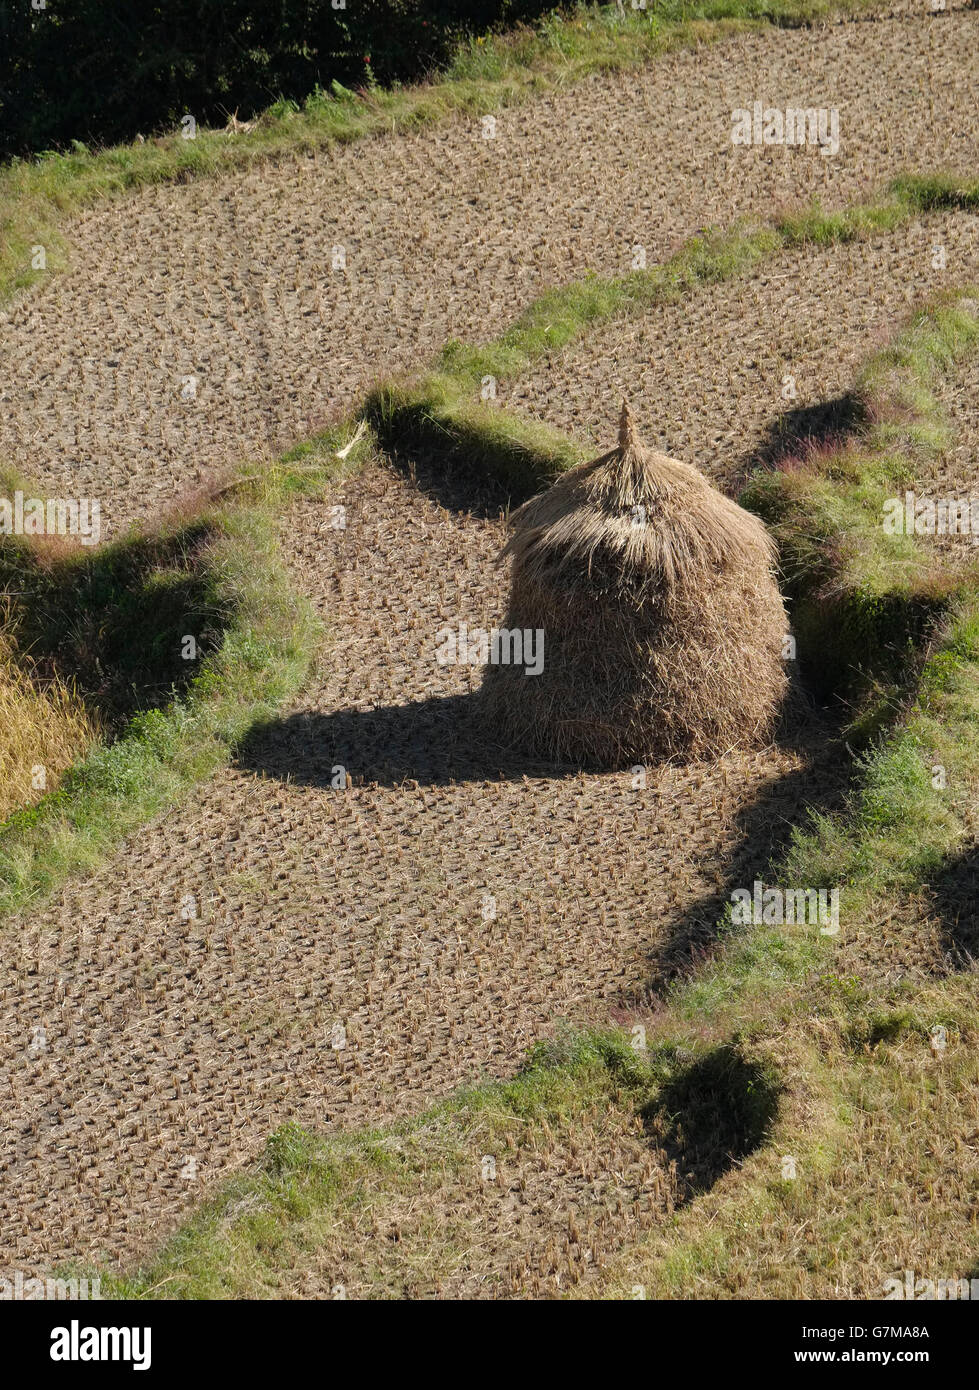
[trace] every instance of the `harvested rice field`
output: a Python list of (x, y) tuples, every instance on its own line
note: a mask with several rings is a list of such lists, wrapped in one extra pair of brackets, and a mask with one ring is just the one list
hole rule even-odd
[[(499, 516), (436, 482), (429, 488), (377, 463), (323, 503), (299, 505), (282, 524), (291, 572), (334, 629), (319, 675), (292, 711), (249, 741), (235, 768), (218, 776), (185, 808), (132, 839), (121, 858), (18, 926), (4, 970), (3, 1032), (13, 1039), (28, 1016), (46, 1029), (48, 1049), (36, 1057), (25, 1046), (1, 1099), (9, 1118), (3, 1141), (3, 1230), (10, 1261), (131, 1260), (179, 1220), (202, 1190), (257, 1154), (269, 1132), (285, 1121), (346, 1128), (418, 1112), (459, 1084), (512, 1073), (529, 1046), (559, 1019), (593, 1024), (613, 1010), (643, 1010), (652, 990), (707, 946), (730, 882), (750, 881), (808, 805), (835, 806), (847, 775), (830, 727), (813, 712), (802, 738), (703, 764), (657, 769), (639, 790), (629, 772), (585, 775), (515, 758), (480, 727), (473, 694), (480, 668), (437, 664), (435, 635), (446, 626), (492, 627), (505, 603), (505, 570), (495, 562), (504, 534)], [(345, 507), (346, 530), (331, 529), (335, 506)], [(345, 1049), (330, 1046), (336, 1024), (346, 1031)]]
[[(421, 132), (367, 140), (258, 167), (240, 176), (152, 186), (120, 203), (94, 207), (65, 229), (71, 269), (7, 307), (0, 322), (0, 457), (47, 491), (101, 497), (107, 527), (158, 515), (200, 479), (233, 467), (239, 459), (281, 449), (350, 409), (374, 378), (425, 362), (447, 339), (495, 336), (542, 290), (584, 276), (625, 274), (639, 244), (652, 265), (701, 228), (771, 214), (817, 195), (828, 209), (858, 200), (904, 169), (947, 169), (967, 176), (979, 163), (979, 133), (971, 73), (979, 32), (979, 15), (955, 8), (922, 31), (921, 14), (796, 32), (769, 30), (671, 56), (638, 72), (608, 75), (499, 113), (494, 139), (484, 139), (481, 122), (459, 118)], [(812, 147), (732, 146), (730, 113), (760, 93), (775, 106), (789, 106), (802, 91), (812, 107), (837, 107), (846, 126), (838, 155), (828, 160)], [(923, 259), (905, 290), (928, 285), (928, 261)]]
[(695, 293), (608, 325), (574, 348), (539, 362), (529, 374), (501, 391), (505, 403), (566, 430), (598, 449), (607, 431), (608, 402), (624, 394), (635, 401), (636, 424), (650, 445), (672, 456), (693, 461), (720, 487), (736, 491), (750, 470), (801, 440), (847, 429), (846, 397), (864, 360), (874, 348), (885, 346), (913, 305), (953, 284), (979, 279), (979, 217), (967, 212), (923, 217), (888, 234), (850, 243), (792, 249), (773, 256), (749, 279), (704, 287)]
[[(976, 1254), (976, 810), (979, 782), (979, 572), (971, 536), (892, 534), (882, 521), (895, 496), (979, 500), (979, 126), (973, 89), (979, 18), (974, 6), (782, 14), (770, 22), (683, 21), (651, 0), (649, 14), (579, 8), (513, 34), (476, 34), (424, 88), (323, 90), (203, 136), (199, 166), (164, 134), (0, 166), (0, 214), (19, 235), (32, 219), (66, 249), (33, 284), (8, 274), (18, 249), (0, 251), (0, 271), (20, 287), (0, 309), (0, 709), (14, 711), (0, 740), (0, 1282), (87, 1276), (110, 1298), (142, 1300), (880, 1299), (894, 1274), (979, 1282)], [(733, 143), (733, 112), (757, 106), (834, 114), (832, 144)], [(98, 536), (58, 524), (95, 501)], [(267, 158), (227, 154), (265, 137), (279, 141)], [(19, 529), (33, 491), (42, 520)]]

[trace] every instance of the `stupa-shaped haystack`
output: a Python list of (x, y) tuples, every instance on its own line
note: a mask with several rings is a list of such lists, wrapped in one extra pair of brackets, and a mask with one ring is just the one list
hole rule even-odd
[(512, 586), (506, 629), (543, 630), (543, 669), (535, 676), (520, 665), (492, 664), (486, 668), (482, 691), (486, 712), (506, 742), (547, 758), (605, 767), (719, 755), (730, 748), (760, 742), (770, 733), (788, 685), (781, 652), (788, 622), (774, 575), (774, 545), (761, 521), (718, 492), (697, 469), (644, 447), (637, 439), (627, 404), (623, 402), (618, 448), (563, 475), (549, 490), (525, 503), (512, 517), (514, 532), (503, 553), (513, 557)]

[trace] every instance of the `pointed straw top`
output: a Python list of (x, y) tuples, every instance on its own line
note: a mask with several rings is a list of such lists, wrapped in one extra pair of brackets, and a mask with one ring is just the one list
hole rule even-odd
[(622, 451), (635, 446), (636, 442), (633, 419), (627, 400), (624, 396), (622, 399), (619, 429), (619, 450)]
[(622, 399), (617, 449), (567, 471), (545, 492), (529, 500), (512, 515), (513, 533), (505, 549), (531, 579), (557, 579), (568, 589), (591, 583), (594, 565), (619, 588), (642, 593), (659, 588), (671, 592), (684, 585), (704, 584), (725, 569), (770, 567), (775, 556), (772, 541), (761, 521), (716, 490), (696, 468), (647, 448), (638, 437), (628, 402)]

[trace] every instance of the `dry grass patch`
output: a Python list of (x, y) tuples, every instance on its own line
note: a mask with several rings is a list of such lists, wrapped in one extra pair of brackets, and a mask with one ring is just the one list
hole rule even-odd
[(976, 1277), (977, 1217), (975, 1194), (979, 1177), (979, 1064), (976, 1050), (979, 977), (973, 970), (936, 986), (870, 994), (856, 979), (825, 974), (818, 983), (821, 1018), (800, 1008), (764, 1046), (793, 1080), (770, 1145), (750, 1156), (740, 1171), (681, 1214), (671, 1227), (647, 1233), (634, 1248), (624, 1250), (603, 1279), (581, 1291), (586, 1296), (625, 1298), (641, 1283), (648, 1298), (879, 1299), (906, 1270), (933, 1280)]
[(778, 1110), (778, 1088), (765, 1069), (733, 1048), (716, 1049), (691, 1062), (673, 1055), (651, 1057), (623, 1034), (562, 1032), (537, 1048), (514, 1080), (461, 1091), (412, 1122), (321, 1139), (291, 1124), (274, 1134), (257, 1169), (233, 1182), (168, 1243), (150, 1266), (131, 1278), (111, 1281), (110, 1290), (131, 1297), (551, 1298), (591, 1285), (622, 1244), (671, 1219), (678, 1205), (709, 1186), (762, 1142)]
[(7, 633), (0, 632), (0, 820), (19, 806), (31, 804), (56, 785), (59, 775), (80, 759), (97, 740), (98, 732), (96, 721), (72, 687), (56, 677), (40, 681), (30, 663), (18, 653)]

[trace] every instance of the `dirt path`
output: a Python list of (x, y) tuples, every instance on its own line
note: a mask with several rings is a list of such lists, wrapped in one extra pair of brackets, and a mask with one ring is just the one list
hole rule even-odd
[[(601, 78), (498, 116), (495, 140), (485, 140), (479, 122), (459, 119), (433, 130), (359, 143), (233, 177), (148, 189), (127, 202), (94, 209), (69, 228), (74, 267), (0, 315), (0, 457), (55, 494), (98, 496), (112, 524), (154, 514), (205, 472), (288, 442), (352, 403), (372, 376), (415, 364), (450, 337), (494, 335), (542, 288), (594, 272), (628, 270), (636, 242), (655, 263), (698, 228), (818, 196), (837, 206), (904, 168), (946, 167), (971, 174), (979, 161), (979, 126), (972, 85), (979, 15), (958, 10), (934, 17), (921, 13), (812, 31), (768, 30), (697, 52), (680, 53), (638, 72)], [(838, 108), (841, 145), (834, 159), (805, 148), (731, 146), (732, 110), (755, 102)], [(334, 247), (343, 247), (347, 269), (333, 270)]]
[[(651, 771), (644, 791), (627, 774), (568, 776), (508, 761), (474, 719), (469, 696), (479, 670), (435, 663), (435, 637), (442, 625), (490, 626), (504, 615), (503, 574), (493, 562), (503, 534), (499, 517), (471, 516), (376, 467), (346, 486), (347, 530), (330, 530), (328, 504), (304, 504), (288, 518), (283, 533), (296, 576), (336, 628), (322, 678), (294, 712), (253, 743), (238, 766), (200, 789), (190, 805), (137, 835), (115, 861), (13, 933), (3, 959), (1, 1033), (15, 1062), (0, 1081), (5, 1123), (0, 1152), (2, 1267), (81, 1257), (131, 1258), (176, 1222), (207, 1185), (259, 1152), (269, 1131), (291, 1116), (319, 1127), (375, 1121), (420, 1108), (468, 1077), (510, 1074), (526, 1049), (559, 1018), (607, 1020), (611, 1006), (628, 1007), (706, 941), (732, 880), (748, 883), (805, 805), (837, 797), (841, 770), (817, 723), (809, 731), (809, 753), (785, 747), (686, 768)], [(338, 766), (352, 777), (350, 790), (331, 789)], [(332, 1047), (337, 1023), (346, 1030), (345, 1048)], [(180, 919), (191, 894), (199, 917)]]
[[(866, 241), (818, 249), (792, 250), (773, 258), (747, 279), (709, 287), (635, 317), (616, 320), (571, 349), (543, 362), (502, 395), (503, 401), (602, 448), (608, 439), (610, 410), (623, 393), (630, 399), (639, 429), (651, 445), (694, 464), (728, 489), (778, 444), (779, 430), (806, 435), (846, 424), (845, 411), (834, 407), (851, 387), (864, 357), (893, 338), (913, 303), (979, 276), (979, 216), (956, 213), (921, 218), (893, 233)], [(945, 270), (935, 268), (934, 247), (945, 248)], [(957, 455), (957, 467), (964, 467), (966, 448)]]

